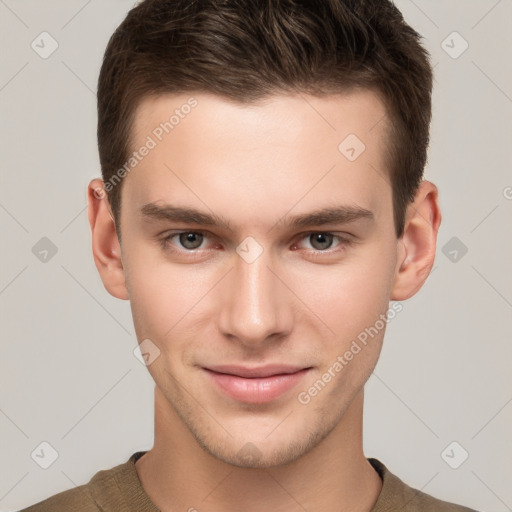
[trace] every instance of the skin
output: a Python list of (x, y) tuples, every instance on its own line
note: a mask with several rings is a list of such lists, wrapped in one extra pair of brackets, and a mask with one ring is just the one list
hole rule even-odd
[[(123, 242), (119, 242), (107, 198), (98, 198), (103, 183), (98, 178), (90, 182), (88, 196), (94, 260), (107, 291), (119, 299), (130, 300), (138, 341), (150, 339), (161, 353), (147, 368), (155, 382), (155, 439), (153, 448), (136, 463), (136, 469), (146, 493), (160, 510), (237, 511), (370, 511), (377, 499), (383, 483), (364, 456), (362, 444), (363, 387), (378, 361), (385, 327), (307, 404), (299, 403), (298, 393), (311, 387), (364, 330), (375, 323), (390, 308), (390, 300), (402, 301), (414, 295), (423, 285), (433, 265), (441, 216), (436, 185), (424, 180), (407, 211), (405, 234), (397, 240), (393, 220), (392, 192), (386, 172), (387, 114), (379, 97), (370, 90), (323, 97), (275, 95), (251, 106), (243, 106), (209, 94), (193, 94), (199, 104), (124, 178), (120, 224)], [(233, 400), (218, 390), (200, 367), (218, 364), (235, 364), (251, 367), (281, 362), (313, 368), (296, 387), (268, 404), (248, 404)], [(135, 149), (141, 146), (151, 132), (192, 94), (147, 98), (139, 105), (133, 128)], [(286, 226), (288, 217), (335, 205), (358, 205), (374, 212), (374, 218), (297, 229)], [(139, 211), (147, 202), (192, 207), (222, 216), (233, 228), (147, 219)], [(364, 142), (366, 149), (355, 161), (349, 161), (337, 147), (351, 132)], [(200, 231), (207, 232), (195, 250), (177, 235), (164, 247), (160, 239), (174, 231)], [(264, 250), (256, 260), (248, 264), (235, 250), (250, 235)], [(323, 246), (310, 234), (317, 232), (336, 234)], [(248, 442), (255, 446), (257, 455), (252, 460), (242, 457)], [(351, 244), (342, 243), (337, 236), (350, 236)]]

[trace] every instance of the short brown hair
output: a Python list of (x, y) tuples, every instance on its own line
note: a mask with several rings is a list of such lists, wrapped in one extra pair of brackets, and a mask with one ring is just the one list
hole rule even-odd
[[(403, 235), (406, 206), (413, 200), (426, 163), (431, 113), (432, 72), (428, 53), (420, 43), (420, 35), (405, 22), (399, 10), (389, 0), (145, 0), (133, 7), (111, 37), (106, 49), (98, 83), (98, 145), (103, 180), (108, 181), (127, 160), (130, 150), (130, 135), (136, 108), (144, 97), (164, 93), (209, 92), (242, 103), (254, 102), (274, 93), (306, 93), (320, 95), (338, 93), (356, 88), (371, 88), (381, 96), (388, 113), (389, 150), (387, 174), (391, 180), (395, 229), (398, 239)], [(122, 183), (107, 191), (119, 234)]]

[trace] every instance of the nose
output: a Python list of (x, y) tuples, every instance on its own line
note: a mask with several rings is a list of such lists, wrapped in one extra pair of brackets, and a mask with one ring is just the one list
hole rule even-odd
[(250, 263), (236, 253), (234, 259), (234, 267), (227, 275), (223, 286), (219, 316), (219, 328), (224, 336), (236, 340), (249, 348), (261, 348), (268, 343), (275, 343), (277, 339), (290, 335), (293, 327), (293, 294), (285, 284), (286, 280), (272, 260), (266, 250)]

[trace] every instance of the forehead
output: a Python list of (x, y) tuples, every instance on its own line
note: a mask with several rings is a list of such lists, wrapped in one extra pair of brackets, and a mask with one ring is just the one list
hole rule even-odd
[(150, 202), (180, 202), (200, 206), (210, 205), (217, 210), (236, 206), (241, 216), (244, 211), (264, 217), (266, 207), (274, 222), (279, 207), (284, 211), (295, 207), (318, 207), (319, 202), (334, 204), (357, 204), (364, 208), (383, 211), (385, 201), (392, 197), (387, 173), (387, 119), (385, 107), (379, 96), (370, 90), (360, 90), (344, 94), (319, 97), (302, 94), (269, 96), (255, 103), (242, 104), (208, 93), (169, 95), (145, 98), (138, 106), (132, 128), (132, 150), (137, 151), (145, 145), (153, 146), (126, 177), (126, 190), (132, 204), (141, 206)]
[[(242, 103), (217, 95), (201, 92), (197, 93), (163, 94), (156, 96), (147, 96), (140, 101), (135, 111), (132, 127), (132, 144), (136, 146), (146, 136), (152, 132), (156, 138), (167, 135), (171, 132), (183, 132), (183, 126), (194, 124), (194, 129), (207, 130), (211, 136), (235, 138), (237, 134), (242, 137), (246, 134), (246, 130), (256, 128), (258, 133), (267, 133), (275, 140), (280, 134), (285, 139), (307, 132), (308, 127), (323, 132), (329, 128), (340, 136), (346, 131), (352, 129), (362, 139), (370, 140), (370, 134), (379, 124), (381, 133), (387, 122), (386, 109), (379, 93), (369, 89), (356, 89), (348, 92), (319, 97), (302, 93), (270, 95), (249, 103)], [(167, 123), (167, 130), (161, 125)]]

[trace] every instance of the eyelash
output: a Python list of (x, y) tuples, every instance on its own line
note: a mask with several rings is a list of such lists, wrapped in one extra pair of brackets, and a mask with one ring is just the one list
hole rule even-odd
[[(341, 249), (326, 249), (322, 251), (313, 249), (305, 249), (313, 259), (325, 257), (325, 255), (330, 255), (342, 252), (347, 247), (351, 246), (354, 242), (354, 240), (330, 232), (322, 231), (313, 231), (302, 234), (300, 240), (307, 238), (314, 234), (333, 235), (340, 243)], [(179, 231), (168, 234), (161, 239), (161, 245), (163, 249), (182, 254), (184, 253), (193, 258), (195, 256), (200, 257), (201, 253), (204, 249), (194, 249), (190, 250), (184, 249), (182, 250), (173, 248), (170, 242), (174, 238), (182, 234), (190, 234), (188, 233), (198, 234), (207, 237), (209, 233), (199, 230), (190, 230), (188, 231)]]

